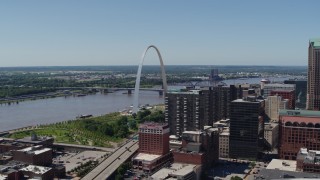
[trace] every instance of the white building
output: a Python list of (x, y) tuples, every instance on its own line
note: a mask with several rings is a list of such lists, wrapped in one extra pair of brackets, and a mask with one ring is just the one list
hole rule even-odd
[(222, 131), (219, 135), (219, 157), (226, 158), (230, 157), (229, 156), (229, 135), (230, 137), (229, 127), (227, 127), (222, 130)]
[(278, 123), (265, 123), (264, 128), (264, 138), (267, 140), (271, 147), (272, 148), (276, 147), (278, 144), (279, 128), (279, 127)]
[(278, 121), (279, 117), (279, 110), (282, 109), (287, 109), (288, 103), (288, 99), (284, 99), (280, 96), (268, 96), (266, 100), (265, 98), (265, 111), (266, 115), (270, 118), (271, 121)]

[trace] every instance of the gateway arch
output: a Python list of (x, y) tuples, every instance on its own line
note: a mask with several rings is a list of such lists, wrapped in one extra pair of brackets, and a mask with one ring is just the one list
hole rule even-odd
[(151, 48), (155, 49), (158, 55), (160, 63), (162, 77), (163, 85), (163, 90), (165, 95), (167, 92), (167, 83), (165, 71), (163, 62), (162, 57), (160, 53), (160, 52), (156, 46), (152, 45), (151, 45), (146, 48), (147, 49), (143, 52), (142, 56), (138, 69), (135, 86), (134, 96), (133, 109), (132, 113), (137, 113), (139, 104), (139, 98), (140, 80), (142, 68), (146, 53), (147, 53), (150, 48)]

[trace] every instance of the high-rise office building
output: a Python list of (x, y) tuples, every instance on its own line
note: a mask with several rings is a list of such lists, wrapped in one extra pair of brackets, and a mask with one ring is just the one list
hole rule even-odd
[(285, 108), (290, 109), (295, 109), (295, 91), (293, 90), (273, 90), (272, 92), (271, 90), (270, 96), (280, 96), (284, 99), (287, 99), (288, 101), (287, 107)]
[(170, 92), (166, 93), (165, 102), (165, 122), (169, 124), (170, 130), (170, 134), (174, 135), (181, 136), (183, 131), (201, 130), (204, 126), (208, 124), (212, 116), (210, 115), (209, 108), (209, 102), (210, 98), (206, 96), (211, 94), (205, 94), (200, 90), (193, 90), (186, 92)]
[(288, 104), (288, 100), (286, 99), (284, 99), (280, 96), (268, 96), (266, 100), (265, 98), (265, 112), (270, 121), (278, 121), (279, 117), (279, 110), (282, 109), (287, 109)]
[(306, 104), (307, 88), (307, 80), (305, 79), (295, 79), (293, 80), (285, 80), (284, 83), (287, 84), (295, 84), (296, 88), (295, 93), (295, 107), (297, 108), (304, 109), (306, 108)]
[(230, 125), (230, 138), (229, 142), (230, 142), (229, 154), (230, 158), (242, 158), (257, 159), (259, 151), (261, 151), (263, 146), (264, 138), (264, 118), (263, 120), (264, 112), (264, 100), (258, 100), (254, 97), (249, 96), (246, 100), (240, 99), (235, 100), (231, 102)]
[[(230, 105), (232, 101), (238, 99), (236, 98), (241, 98), (241, 92), (238, 90), (241, 88), (237, 88), (233, 85), (229, 85), (231, 86), (223, 86), (213, 87), (212, 90), (213, 90), (212, 94), (212, 98), (213, 104), (212, 103), (213, 113), (213, 121), (215, 122), (222, 119), (226, 119), (230, 117)], [(213, 124), (208, 124), (211, 125)]]
[(307, 109), (310, 110), (320, 110), (320, 59), (320, 38), (318, 39), (312, 39), (309, 41), (308, 70), (308, 78), (307, 97)]
[(196, 90), (192, 90), (187, 92), (167, 92), (165, 99), (165, 122), (169, 124), (170, 130), (170, 134), (174, 135), (181, 136), (183, 131), (194, 131), (203, 129), (203, 127), (208, 125), (212, 126), (213, 122), (217, 121), (222, 119), (229, 118), (230, 114), (230, 103), (239, 97), (241, 93), (239, 91), (240, 88), (236, 88), (236, 87), (232, 85), (229, 87), (211, 87), (207, 89)]

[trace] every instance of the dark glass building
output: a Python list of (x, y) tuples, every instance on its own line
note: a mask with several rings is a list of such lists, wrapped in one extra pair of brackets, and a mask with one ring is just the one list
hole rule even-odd
[(261, 151), (263, 147), (264, 133), (264, 100), (258, 100), (254, 97), (248, 96), (246, 100), (240, 99), (235, 100), (231, 102), (230, 121), (230, 145), (229, 150), (230, 154), (230, 158), (251, 159), (257, 159), (258, 157), (259, 151)]
[(320, 85), (319, 87), (320, 81), (320, 38), (318, 39), (312, 39), (309, 41), (308, 62), (308, 77), (307, 98), (306, 109), (311, 110), (320, 110)]
[(284, 83), (287, 84), (294, 84), (296, 85), (295, 94), (295, 106), (296, 108), (305, 109), (306, 107), (307, 89), (307, 80), (305, 79), (299, 79), (295, 80), (285, 80)]

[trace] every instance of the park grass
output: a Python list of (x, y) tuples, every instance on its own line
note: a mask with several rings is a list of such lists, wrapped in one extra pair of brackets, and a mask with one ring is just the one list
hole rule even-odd
[[(112, 147), (111, 143), (118, 143), (122, 142), (125, 138), (121, 138), (108, 136), (97, 131), (91, 131), (84, 128), (81, 124), (82, 119), (73, 120), (55, 123), (55, 124), (44, 125), (40, 125), (36, 128), (31, 130), (27, 130), (11, 133), (7, 137), (16, 139), (20, 139), (29, 136), (33, 133), (37, 134), (39, 136), (47, 136), (54, 137), (55, 142), (59, 143), (74, 144), (85, 145), (89, 145), (103, 147)], [(88, 118), (86, 120), (94, 121), (104, 123), (108, 123), (112, 124), (117, 122), (121, 116), (120, 113), (112, 113), (96, 117)], [(136, 130), (130, 130), (130, 133), (134, 133)], [(131, 117), (127, 119), (132, 119)]]

